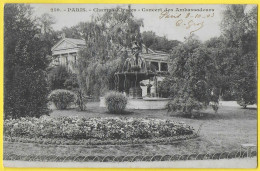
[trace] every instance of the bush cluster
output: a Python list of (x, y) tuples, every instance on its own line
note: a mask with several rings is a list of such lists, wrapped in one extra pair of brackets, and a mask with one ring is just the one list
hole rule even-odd
[(126, 140), (131, 141), (135, 139), (147, 139), (162, 138), (178, 136), (183, 135), (190, 135), (194, 133), (194, 129), (184, 123), (180, 123), (169, 120), (156, 119), (130, 118), (87, 118), (89, 119), (84, 118), (70, 117), (53, 118), (47, 117), (35, 118), (7, 119), (4, 124), (4, 133), (5, 137), (12, 137), (35, 138), (61, 138), (77, 140), (85, 139), (108, 140)]
[(122, 113), (126, 107), (127, 103), (127, 97), (120, 93), (119, 92), (111, 91), (112, 92), (108, 92), (105, 97), (105, 101), (107, 108), (110, 113), (116, 113), (114, 114)]
[(36, 71), (32, 69), (28, 69), (24, 71), (17, 68), (15, 72), (18, 72), (14, 76), (12, 81), (6, 80), (4, 96), (4, 112), (5, 118), (33, 117), (38, 117), (50, 113), (47, 105), (48, 101), (48, 94), (49, 92), (47, 88), (47, 84), (44, 70), (38, 70)]
[(61, 65), (54, 67), (48, 72), (48, 80), (49, 86), (51, 90), (60, 89), (64, 89), (66, 88), (64, 84), (65, 82), (69, 77), (69, 73), (66, 67)]
[(60, 89), (64, 89), (73, 90), (78, 88), (79, 87), (77, 79), (77, 75), (74, 73), (73, 73), (68, 69), (64, 66), (63, 65), (59, 65), (52, 68), (48, 71), (48, 79), (49, 87), (51, 90)]
[(57, 109), (62, 109), (60, 110), (68, 108), (70, 105), (76, 101), (76, 97), (75, 93), (74, 93), (71, 91), (62, 89), (59, 89), (52, 91), (49, 96), (49, 100), (53, 102), (55, 105)]

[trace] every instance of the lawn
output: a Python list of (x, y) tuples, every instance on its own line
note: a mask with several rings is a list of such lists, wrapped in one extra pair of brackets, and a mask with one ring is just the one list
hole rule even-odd
[(163, 145), (158, 144), (128, 145), (122, 145), (92, 146), (60, 145), (44, 145), (28, 143), (16, 143), (4, 142), (4, 154), (29, 155), (37, 155), (46, 156), (50, 155), (63, 156), (82, 156), (96, 155), (103, 156), (112, 155), (116, 156), (125, 155), (166, 155), (181, 154), (204, 153), (214, 153), (236, 151), (240, 149), (241, 144), (248, 143), (257, 144), (257, 112), (256, 108), (243, 109), (238, 106), (220, 106), (219, 110), (216, 115), (212, 109), (203, 110), (203, 116), (196, 116), (192, 119), (179, 116), (173, 113), (169, 113), (165, 110), (129, 110), (125, 113), (120, 115), (108, 114), (105, 108), (100, 108), (98, 102), (92, 102), (87, 105), (88, 107), (87, 111), (81, 112), (71, 109), (61, 111), (53, 109), (53, 111), (50, 115), (50, 117), (70, 116), (75, 116), (88, 118), (93, 117), (113, 117), (117, 116), (126, 117), (146, 117), (168, 119), (180, 122), (184, 122), (193, 127), (196, 131), (201, 127), (199, 134), (200, 138), (176, 142), (175, 144)]

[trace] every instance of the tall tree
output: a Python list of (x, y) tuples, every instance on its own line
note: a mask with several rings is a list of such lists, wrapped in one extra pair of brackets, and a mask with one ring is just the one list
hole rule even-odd
[(51, 15), (47, 13), (45, 13), (40, 16), (41, 17), (36, 18), (36, 24), (37, 28), (41, 30), (40, 38), (43, 44), (42, 43), (42, 47), (43, 49), (44, 47), (47, 54), (45, 55), (49, 55), (50, 59), (51, 57), (51, 49), (53, 46), (58, 40), (59, 33), (53, 30), (53, 29), (52, 25), (56, 23), (56, 19)]
[(155, 32), (150, 31), (146, 31), (142, 33), (143, 42), (147, 48), (146, 50), (148, 50), (148, 48), (149, 48), (154, 44), (156, 43), (156, 36)]
[(43, 34), (47, 34), (48, 33), (53, 32), (53, 30), (52, 25), (56, 23), (56, 22), (55, 18), (51, 15), (47, 13), (45, 13), (41, 15), (38, 19), (38, 22), (40, 23), (38, 23), (41, 29), (41, 31)]
[(150, 49), (155, 50), (167, 52), (169, 53), (170, 51), (171, 50), (181, 42), (177, 40), (168, 40), (165, 36), (163, 37), (157, 36), (154, 32), (150, 31), (146, 31), (142, 33), (142, 35), (143, 43), (145, 44), (147, 48), (152, 48)]
[(60, 35), (65, 34), (66, 37), (71, 38), (78, 39), (82, 39), (83, 35), (84, 27), (85, 29), (85, 24), (88, 24), (84, 22), (81, 22), (75, 26), (69, 27), (71, 28), (65, 27), (60, 30), (62, 31), (58, 31), (59, 36)]
[(221, 97), (225, 100), (234, 100), (234, 93), (232, 85), (234, 77), (233, 76), (233, 72), (236, 67), (235, 60), (234, 61), (235, 58), (238, 54), (237, 48), (233, 48), (229, 47), (226, 46), (226, 41), (223, 36), (221, 36), (217, 38), (212, 38), (209, 40), (205, 42), (205, 45), (209, 51), (211, 57), (217, 70), (216, 71), (215, 75), (218, 81), (217, 83), (216, 81), (216, 86), (220, 89), (220, 93)]
[(171, 111), (180, 111), (188, 115), (192, 116), (192, 110), (200, 110), (208, 106), (212, 100), (217, 104), (218, 102), (218, 93), (216, 85), (215, 87), (216, 78), (214, 74), (216, 70), (213, 61), (207, 48), (198, 40), (193, 36), (192, 36), (186, 39), (184, 43), (180, 44), (174, 48), (171, 54), (171, 58), (172, 64), (170, 67), (170, 77), (165, 80), (170, 82), (170, 92), (173, 99), (168, 105), (168, 109)]
[(141, 45), (142, 41), (140, 31), (140, 27), (143, 25), (142, 20), (138, 20), (134, 18), (131, 11), (131, 7), (129, 6), (128, 10), (121, 10), (109, 11), (105, 13), (100, 17), (94, 17), (91, 22), (82, 25), (84, 29), (82, 31), (83, 36), (86, 41), (86, 48), (83, 48), (79, 53), (78, 64), (76, 67), (78, 72), (79, 80), (79, 84), (82, 90), (90, 95), (94, 95), (95, 97), (99, 97), (103, 93), (109, 89), (114, 89), (115, 85), (114, 80), (114, 72), (119, 71), (122, 66), (124, 61), (128, 54), (126, 48), (132, 46), (133, 41), (135, 41)]
[(32, 10), (29, 5), (19, 4), (5, 4), (4, 15), (4, 62), (4, 109), (5, 117), (12, 117), (16, 118), (18, 117), (33, 116), (37, 117), (48, 113), (47, 100), (48, 91), (47, 87), (47, 83), (45, 75), (45, 70), (49, 63), (48, 59), (46, 57), (47, 51), (41, 45), (45, 42), (40, 38), (41, 34), (40, 29), (38, 29), (35, 21), (32, 16)]
[(256, 92), (257, 88), (256, 73), (257, 47), (257, 6), (253, 7), (248, 13), (245, 5), (229, 5), (224, 12), (224, 15), (221, 26), (223, 34), (226, 39), (226, 47), (237, 51), (237, 55), (233, 56), (235, 66), (232, 75), (232, 87), (234, 91), (238, 103), (245, 107), (249, 104), (253, 104), (256, 103)]

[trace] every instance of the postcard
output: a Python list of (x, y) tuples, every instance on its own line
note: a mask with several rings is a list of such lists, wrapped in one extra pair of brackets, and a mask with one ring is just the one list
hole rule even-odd
[(4, 153), (4, 167), (85, 168), (257, 168), (257, 20), (257, 5), (249, 4), (224, 4), (116, 4), (16, 4), (6, 3), (4, 7)]

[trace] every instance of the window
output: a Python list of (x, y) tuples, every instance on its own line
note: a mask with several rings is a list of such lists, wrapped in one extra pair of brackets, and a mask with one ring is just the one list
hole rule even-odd
[(154, 68), (157, 72), (159, 69), (159, 63), (157, 62), (151, 62), (151, 67), (152, 71)]
[(168, 71), (168, 64), (166, 63), (161, 63), (161, 71)]

